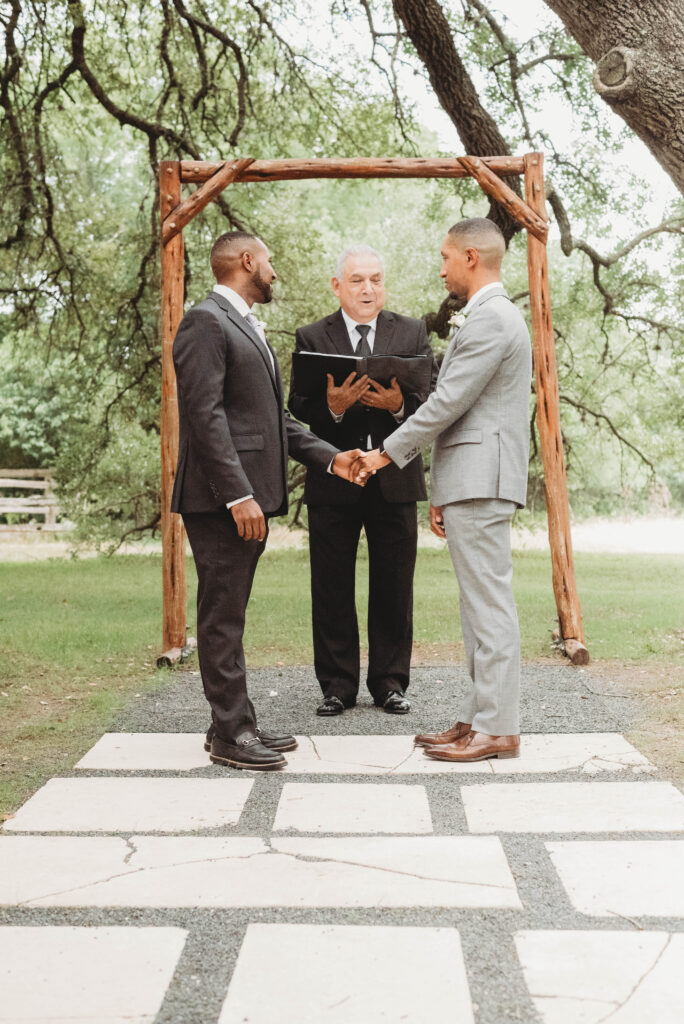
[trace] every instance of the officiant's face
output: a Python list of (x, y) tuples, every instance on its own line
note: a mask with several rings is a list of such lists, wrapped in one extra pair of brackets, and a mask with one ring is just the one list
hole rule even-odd
[(385, 300), (384, 277), (382, 264), (375, 256), (369, 255), (349, 255), (346, 261), (341, 279), (334, 277), (331, 282), (333, 291), (339, 300), (341, 307), (347, 315), (358, 323), (370, 323), (384, 307)]

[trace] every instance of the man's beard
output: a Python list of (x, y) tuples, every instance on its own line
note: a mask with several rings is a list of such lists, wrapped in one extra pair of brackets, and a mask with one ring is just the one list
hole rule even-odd
[(260, 269), (257, 268), (254, 276), (254, 283), (262, 295), (264, 303), (269, 303), (272, 299), (273, 292), (272, 287), (272, 283), (266, 280), (262, 275)]

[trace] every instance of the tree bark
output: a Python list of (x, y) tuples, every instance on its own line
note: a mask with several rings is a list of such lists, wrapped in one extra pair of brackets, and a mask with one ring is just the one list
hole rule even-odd
[(595, 61), (594, 86), (605, 101), (645, 143), (679, 189), (684, 193), (684, 0), (545, 0), (546, 4), (556, 13), (587, 55)]
[[(438, 100), (456, 128), (467, 154), (480, 156), (507, 155), (511, 152), (494, 119), (483, 106), (476, 89), (455, 47), (450, 27), (438, 0), (393, 0), (394, 13), (401, 22), (426, 69)], [(493, 201), (488, 216), (502, 228), (507, 244), (520, 227), (515, 218)], [(522, 195), (518, 179), (512, 179), (511, 186), (517, 194)]]

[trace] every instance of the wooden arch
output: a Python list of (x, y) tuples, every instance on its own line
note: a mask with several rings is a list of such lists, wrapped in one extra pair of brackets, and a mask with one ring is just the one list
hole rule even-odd
[[(474, 178), (485, 194), (502, 205), (527, 232), (530, 298), (537, 397), (537, 421), (544, 473), (553, 584), (561, 634), (567, 654), (575, 664), (590, 660), (584, 642), (580, 605), (575, 580), (563, 446), (560, 427), (558, 388), (546, 250), (547, 226), (543, 172), (543, 153), (535, 152), (520, 157), (500, 156), (481, 157), (465, 156), (449, 159), (400, 158), (255, 160), (247, 157), (224, 162), (170, 161), (160, 163), (162, 369), (161, 439), (162, 457), (163, 637), (163, 663), (177, 661), (186, 642), (185, 536), (181, 517), (169, 511), (178, 451), (178, 405), (171, 347), (183, 313), (184, 244), (181, 230), (228, 185), (249, 182), (325, 178)], [(525, 202), (503, 180), (506, 176), (524, 175)], [(182, 200), (180, 187), (186, 182), (200, 185), (190, 197)]]

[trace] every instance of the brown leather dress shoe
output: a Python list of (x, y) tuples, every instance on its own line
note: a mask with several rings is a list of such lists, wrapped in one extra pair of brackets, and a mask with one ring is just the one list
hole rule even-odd
[(457, 722), (454, 726), (444, 732), (432, 734), (419, 734), (414, 737), (414, 744), (417, 746), (434, 746), (453, 743), (455, 741), (468, 736), (471, 730), (471, 725), (461, 722)]
[(510, 758), (519, 757), (520, 739), (519, 735), (499, 736), (492, 736), (472, 731), (468, 736), (450, 744), (427, 747), (424, 752), (429, 758), (457, 763), (466, 763), (495, 758)]

